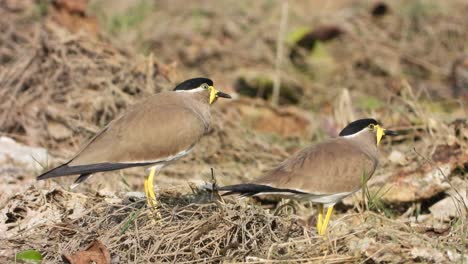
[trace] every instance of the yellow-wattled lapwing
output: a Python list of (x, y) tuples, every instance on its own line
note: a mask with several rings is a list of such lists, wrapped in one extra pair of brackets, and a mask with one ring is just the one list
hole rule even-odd
[(145, 181), (145, 192), (147, 197), (148, 205), (153, 208), (158, 207), (153, 184), (155, 173), (159, 172), (161, 168), (175, 161), (188, 154), (199, 140), (209, 131), (211, 122), (210, 106), (216, 101), (218, 97), (231, 98), (231, 96), (215, 89), (212, 80), (205, 78), (194, 78), (185, 81), (176, 86), (174, 90), (159, 93), (151, 96), (131, 108), (121, 116), (111, 122), (93, 138), (68, 162), (44, 173), (36, 178), (40, 180), (56, 177), (74, 175), (80, 175), (76, 180), (73, 187), (90, 177), (92, 173), (116, 170), (140, 166), (146, 166), (150, 168), (150, 172)]
[[(340, 132), (339, 137), (330, 139), (315, 145), (307, 147), (297, 152), (280, 164), (275, 168), (251, 183), (231, 185), (219, 188), (220, 191), (228, 191), (223, 195), (238, 194), (246, 196), (255, 196), (269, 194), (278, 195), (282, 197), (314, 202), (319, 204), (317, 227), (317, 231), (320, 235), (324, 235), (332, 213), (334, 205), (345, 197), (359, 190), (364, 182), (372, 176), (378, 164), (378, 146), (384, 135), (396, 135), (398, 133), (382, 128), (375, 119), (360, 119), (349, 124)], [(323, 207), (329, 208), (323, 220)]]

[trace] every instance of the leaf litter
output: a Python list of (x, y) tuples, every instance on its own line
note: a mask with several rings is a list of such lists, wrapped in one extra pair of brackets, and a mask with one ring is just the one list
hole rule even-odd
[[(101, 241), (101, 249), (107, 248), (111, 263), (142, 262), (172, 262), (183, 263), (212, 262), (324, 262), (329, 263), (358, 262), (463, 262), (466, 258), (466, 221), (457, 215), (440, 222), (430, 217), (423, 221), (413, 220), (419, 201), (393, 202), (399, 217), (392, 218), (370, 211), (364, 211), (355, 204), (341, 210), (331, 225), (333, 232), (326, 238), (316, 236), (313, 228), (304, 229), (302, 217), (278, 212), (247, 200), (227, 199), (223, 202), (211, 200), (212, 195), (193, 187), (191, 193), (179, 188), (160, 188), (162, 219), (154, 222), (142, 196), (126, 192), (118, 193), (92, 189), (79, 193), (70, 192), (53, 182), (45, 186), (38, 184), (9, 198), (0, 208), (0, 260), (10, 261), (16, 252), (33, 248), (41, 253), (47, 263), (61, 262), (61, 254), (73, 256), (97, 240)], [(174, 82), (173, 69), (157, 61), (152, 55), (144, 58), (126, 50), (116, 48), (104, 37), (97, 39), (79, 34), (69, 34), (53, 23), (45, 22), (38, 26), (30, 26), (27, 19), (2, 6), (0, 24), (5, 33), (2, 38), (0, 86), (10, 88), (0, 90), (0, 96), (7, 99), (0, 102), (0, 123), (3, 134), (33, 146), (39, 145), (53, 150), (53, 163), (58, 163), (71, 155), (82, 142), (140, 98), (164, 89)], [(204, 167), (211, 164), (223, 164), (222, 174), (237, 180), (247, 180), (289, 155), (283, 146), (276, 147), (253, 131), (239, 127), (238, 121), (242, 119), (239, 101), (221, 105), (213, 117), (223, 121), (216, 124), (211, 135), (194, 154), (192, 160), (185, 160), (177, 170), (168, 170), (167, 176), (189, 177), (196, 173), (194, 163)], [(383, 114), (384, 119), (398, 121), (408, 132), (394, 143), (415, 142), (415, 146), (424, 149), (423, 155), (434, 159), (438, 163), (423, 166), (425, 171), (435, 172), (437, 166), (449, 164), (447, 172), (466, 183), (466, 173), (457, 171), (466, 166), (460, 158), (467, 153), (453, 151), (466, 150), (467, 138), (466, 120), (451, 124), (434, 118), (418, 100), (417, 89), (392, 81), (389, 87), (397, 91), (390, 100), (408, 113), (397, 117)], [(351, 20), (351, 36), (361, 31), (360, 41), (342, 45), (344, 52), (353, 51), (350, 60), (344, 61), (341, 79), (351, 87), (365, 83), (365, 92), (384, 84), (381, 78), (375, 78), (375, 73), (393, 76), (402, 69), (385, 66), (386, 57), (392, 64), (399, 58), (404, 69), (413, 67), (430, 76), (447, 77), (447, 73), (436, 64), (448, 56), (443, 52), (429, 53), (428, 61), (420, 60), (413, 53), (418, 41), (427, 42), (427, 38), (412, 41), (403, 53), (390, 44), (383, 53), (373, 34), (379, 31), (379, 22), (369, 29), (367, 17)], [(353, 108), (349, 94), (336, 103), (342, 114), (336, 114), (339, 123), (346, 123), (344, 116), (353, 115)], [(415, 172), (419, 173), (425, 160), (395, 144)], [(320, 92), (303, 96), (310, 99), (310, 104), (321, 102), (324, 89), (329, 83), (313, 85)], [(260, 109), (269, 105), (248, 99), (245, 104), (255, 104)], [(404, 165), (399, 165), (394, 175), (403, 177)], [(259, 46), (265, 47), (265, 62), (270, 58), (266, 42)], [(371, 48), (361, 52), (362, 42), (371, 43)], [(424, 32), (431, 32), (430, 25), (419, 25)], [(444, 24), (437, 22), (436, 30), (444, 32)], [(384, 161), (383, 168), (396, 169)], [(209, 58), (203, 66), (211, 69)], [(454, 34), (458, 37), (464, 32), (455, 30)], [(171, 46), (168, 54), (179, 50)], [(437, 151), (437, 146), (449, 146)], [(359, 84), (351, 83), (359, 79)]]

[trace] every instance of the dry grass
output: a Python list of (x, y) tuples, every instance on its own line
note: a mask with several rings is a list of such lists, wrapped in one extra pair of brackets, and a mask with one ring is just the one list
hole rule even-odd
[[(412, 208), (427, 207), (437, 201), (413, 201), (409, 203), (383, 204), (392, 212), (391, 216), (350, 206), (338, 207), (327, 237), (317, 237), (314, 227), (303, 228), (304, 220), (287, 210), (275, 212), (244, 200), (211, 201), (211, 194), (197, 190), (189, 194), (179, 187), (160, 189), (163, 220), (154, 222), (144, 200), (123, 192), (115, 194), (114, 190), (136, 190), (142, 186), (142, 178), (104, 192), (97, 177), (77, 193), (70, 192), (54, 183), (37, 184), (27, 189), (17, 182), (23, 192), (8, 198), (0, 210), (0, 261), (9, 262), (16, 251), (38, 249), (49, 263), (60, 263), (61, 253), (73, 253), (83, 248), (96, 238), (102, 241), (116, 263), (174, 262), (179, 263), (223, 262), (276, 263), (354, 263), (375, 262), (410, 263), (414, 262), (453, 263), (466, 261), (468, 225), (463, 214), (465, 206), (460, 199), (460, 215), (445, 221), (434, 219), (419, 221)], [(217, 105), (214, 113), (215, 125), (209, 136), (200, 143), (191, 156), (164, 171), (157, 183), (178, 179), (181, 183), (193, 178), (204, 178), (210, 167), (215, 167), (219, 182), (228, 184), (251, 179), (287, 156), (285, 144), (290, 140), (299, 146), (306, 140), (334, 133), (347, 122), (359, 116), (378, 116), (386, 125), (392, 124), (405, 134), (394, 141), (392, 147), (406, 154), (408, 165), (396, 165), (384, 158), (376, 177), (389, 173), (401, 178), (398, 172), (407, 167), (418, 171), (429, 165), (436, 169), (439, 163), (432, 161), (440, 146), (448, 146), (447, 158), (454, 167), (446, 178), (449, 183), (466, 181), (465, 160), (468, 138), (466, 121), (452, 122), (455, 117), (466, 117), (465, 103), (459, 98), (451, 98), (450, 66), (466, 48), (467, 30), (466, 3), (454, 1), (444, 9), (438, 10), (394, 4), (390, 16), (379, 19), (371, 17), (364, 6), (347, 7), (341, 12), (324, 8), (322, 15), (310, 16), (308, 3), (291, 4), (287, 32), (303, 25), (315, 26), (329, 19), (346, 30), (346, 34), (326, 45), (327, 56), (332, 60), (331, 70), (322, 71), (310, 61), (306, 72), (298, 70), (285, 57), (279, 72), (303, 86), (304, 91), (300, 106), (314, 109), (314, 133), (299, 139), (269, 138), (246, 125), (240, 109), (244, 104), (260, 109), (273, 108), (259, 101), (242, 100)], [(86, 139), (140, 98), (169, 87), (175, 82), (176, 69), (163, 63), (177, 61), (179, 76), (207, 74), (229, 87), (234, 85), (239, 69), (272, 72), (276, 56), (274, 40), (277, 36), (279, 5), (268, 1), (248, 5), (231, 1), (228, 9), (221, 4), (205, 5), (202, 1), (181, 6), (162, 4), (142, 21), (143, 39), (128, 40), (131, 46), (142, 46), (154, 53), (145, 57), (133, 54), (131, 50), (117, 48), (105, 37), (96, 38), (81, 34), (71, 34), (54, 24), (7, 8), (0, 1), (0, 63), (0, 98), (0, 133), (30, 145), (39, 145), (51, 149), (55, 163), (71, 156)], [(378, 106), (365, 105), (371, 96), (377, 98)], [(178, 24), (177, 30), (167, 31), (168, 23)], [(21, 171), (21, 177), (31, 179), (34, 175)], [(389, 145), (381, 146), (385, 155), (390, 151)], [(113, 36), (114, 40), (126, 36), (124, 32)], [(9, 179), (19, 176), (12, 169)], [(100, 179), (107, 183), (112, 174)], [(463, 186), (452, 186), (452, 190)]]
[[(20, 136), (21, 140), (33, 145), (42, 145), (54, 149), (57, 142), (70, 146), (93, 134), (115, 117), (141, 94), (151, 94), (162, 89), (159, 85), (154, 86), (153, 82), (161, 76), (161, 67), (150, 59), (142, 59), (129, 63), (130, 54), (117, 49), (104, 42), (90, 38), (85, 35), (71, 35), (51, 24), (47, 23), (43, 26), (34, 28), (33, 32), (25, 32), (23, 36), (19, 28), (11, 28), (15, 33), (5, 33), (12, 38), (19, 38), (13, 34), (18, 34), (27, 41), (16, 45), (14, 54), (21, 54), (6, 64), (0, 75), (0, 85), (11, 89), (1, 89), (0, 94), (2, 98), (0, 120), (3, 134), (15, 137)], [(3, 19), (1, 23), (10, 23)], [(4, 42), (13, 42), (10, 38)]]
[[(325, 105), (344, 88), (350, 89), (356, 97), (376, 96), (385, 103), (398, 91), (401, 77), (407, 78), (412, 84), (417, 83), (423, 97), (448, 100), (451, 96), (450, 75), (452, 64), (462, 56), (467, 36), (468, 19), (463, 15), (468, 7), (463, 1), (451, 1), (445, 5), (434, 1), (394, 1), (387, 4), (390, 11), (386, 16), (378, 18), (369, 15), (370, 3), (349, 4), (344, 1), (337, 3), (327, 3), (301, 1), (289, 6), (289, 17), (286, 29), (286, 41), (302, 28), (316, 29), (322, 25), (333, 25), (346, 32), (338, 38), (322, 45), (322, 54), (308, 61), (304, 72), (293, 65), (288, 58), (291, 44), (286, 44), (280, 76), (291, 79), (302, 86), (304, 94), (300, 103), (305, 107), (317, 108)], [(224, 84), (232, 85), (242, 72), (275, 72), (276, 50), (276, 41), (280, 24), (281, 10), (281, 1), (258, 1), (251, 4), (223, 1), (215, 3), (200, 0), (187, 3), (183, 8), (163, 1), (145, 15), (145, 19), (133, 29), (137, 33), (125, 31), (115, 34), (113, 38), (159, 55), (161, 60), (168, 62), (177, 62), (179, 70), (193, 74), (209, 74)], [(102, 2), (101, 11), (106, 13), (103, 22), (122, 17), (122, 12), (117, 15)], [(314, 59), (326, 59), (326, 63), (314, 63)], [(273, 80), (278, 74), (271, 74)], [(392, 117), (383, 116), (386, 121)]]
[[(403, 222), (391, 219), (369, 211), (344, 215), (332, 222), (329, 236), (317, 237), (314, 228), (304, 228), (298, 218), (286, 212), (274, 213), (254, 205), (248, 205), (243, 201), (228, 200), (224, 203), (218, 202), (192, 203), (210, 196), (203, 192), (182, 195), (171, 192), (161, 194), (162, 207), (160, 208), (162, 219), (155, 222), (151, 217), (143, 199), (129, 196), (91, 196), (67, 192), (59, 187), (46, 191), (31, 187), (25, 193), (14, 196), (3, 210), (9, 211), (6, 237), (2, 239), (0, 251), (7, 256), (19, 251), (32, 248), (41, 251), (48, 263), (60, 262), (60, 253), (73, 253), (98, 238), (109, 250), (114, 261), (121, 263), (171, 262), (184, 263), (240, 262), (247, 261), (251, 263), (274, 262), (318, 262), (323, 263), (364, 262), (371, 259), (376, 262), (414, 262), (423, 261), (448, 262), (450, 254), (457, 256), (466, 249), (463, 232), (468, 228), (463, 220), (452, 227), (442, 226), (436, 228), (418, 224), (408, 225)], [(418, 255), (418, 249), (434, 251), (433, 255), (428, 256)], [(437, 245), (433, 244), (437, 237)]]

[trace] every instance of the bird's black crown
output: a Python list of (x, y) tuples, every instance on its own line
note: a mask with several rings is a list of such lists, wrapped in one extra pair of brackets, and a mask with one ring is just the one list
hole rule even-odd
[(210, 86), (213, 86), (213, 81), (207, 78), (199, 77), (200, 78), (195, 78), (189, 79), (179, 84), (175, 87), (174, 91), (183, 90), (189, 90), (197, 88), (206, 83), (207, 84)]
[(371, 124), (376, 125), (378, 125), (378, 122), (374, 119), (369, 118), (367, 119), (360, 119), (352, 122), (345, 127), (339, 134), (339, 136), (346, 136), (354, 134), (362, 130), (367, 127)]

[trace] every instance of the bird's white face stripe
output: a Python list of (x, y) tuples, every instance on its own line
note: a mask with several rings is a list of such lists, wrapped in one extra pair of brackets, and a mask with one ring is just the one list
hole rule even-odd
[(342, 136), (340, 137), (345, 138), (351, 138), (356, 137), (363, 133), (367, 131), (367, 127), (358, 132), (350, 135)]
[(177, 90), (174, 92), (179, 92), (192, 93), (199, 92), (207, 90), (201, 87), (198, 87), (198, 88), (187, 90)]

